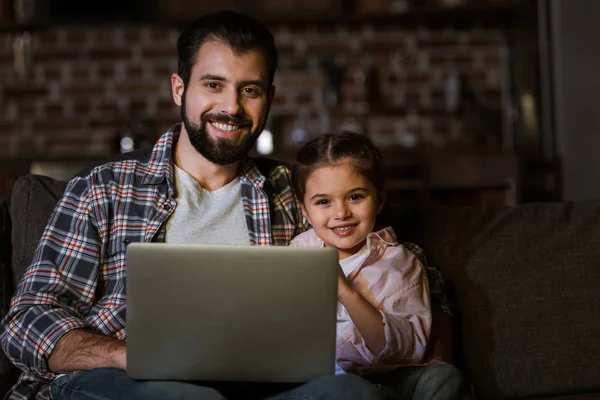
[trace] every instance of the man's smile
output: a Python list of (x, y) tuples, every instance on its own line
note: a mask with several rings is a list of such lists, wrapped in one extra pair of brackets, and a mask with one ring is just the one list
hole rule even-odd
[(223, 131), (230, 132), (236, 130), (240, 127), (239, 125), (235, 125), (231, 124), (216, 122), (211, 122), (214, 126)]
[(221, 137), (229, 139), (229, 138), (233, 138), (245, 131), (248, 125), (242, 125), (212, 121), (208, 121), (207, 125), (211, 127), (212, 134)]

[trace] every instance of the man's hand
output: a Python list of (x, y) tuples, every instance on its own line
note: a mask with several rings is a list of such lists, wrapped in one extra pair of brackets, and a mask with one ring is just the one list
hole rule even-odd
[(126, 370), (127, 366), (126, 355), (126, 345), (124, 341), (111, 337), (100, 334), (94, 333), (81, 329), (76, 329), (65, 334), (58, 342), (48, 360), (48, 365), (51, 371), (57, 373), (65, 373), (78, 370), (85, 371), (97, 368), (107, 367), (118, 368)]
[(119, 348), (119, 350), (115, 352), (115, 368), (118, 368), (123, 370), (127, 370), (127, 359), (126, 355), (127, 355), (125, 343), (123, 341), (123, 345)]

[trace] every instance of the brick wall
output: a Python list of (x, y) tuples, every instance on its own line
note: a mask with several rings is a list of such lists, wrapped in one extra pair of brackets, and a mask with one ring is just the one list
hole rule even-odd
[[(276, 77), (277, 93), (271, 113), (279, 150), (293, 150), (297, 141), (307, 138), (299, 134), (299, 129), (310, 132), (347, 127), (367, 133), (377, 142), (385, 145), (398, 144), (408, 146), (415, 143), (442, 145), (483, 140), (481, 135), (496, 138), (502, 135), (501, 105), (507, 93), (507, 41), (503, 30), (476, 25), (468, 29), (418, 26), (406, 29), (388, 20), (383, 23), (365, 22), (326, 24), (271, 24), (280, 52), (280, 66)], [(140, 123), (141, 141), (151, 142), (178, 119), (179, 112), (171, 100), (170, 73), (176, 70), (175, 44), (179, 31), (169, 27), (121, 25), (117, 26), (87, 26), (49, 27), (31, 32), (31, 69), (25, 77), (19, 77), (13, 65), (14, 32), (0, 32), (0, 158), (27, 157), (62, 157), (85, 154), (91, 157), (110, 155), (114, 150), (113, 140), (120, 112)], [(445, 105), (445, 88), (450, 74), (457, 74), (461, 81), (461, 107), (453, 112), (447, 112)], [(340, 68), (340, 103), (333, 102), (322, 65), (335, 65)]]

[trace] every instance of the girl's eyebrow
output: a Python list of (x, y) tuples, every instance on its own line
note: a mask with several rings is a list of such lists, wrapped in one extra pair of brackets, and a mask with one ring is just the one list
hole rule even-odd
[(363, 187), (356, 187), (346, 192), (346, 196), (347, 195), (351, 193), (359, 191), (368, 192), (368, 189)]
[[(368, 192), (368, 189), (363, 187), (356, 187), (347, 191), (345, 195), (347, 195), (351, 193), (360, 191), (363, 192)], [(318, 193), (314, 195), (309, 199), (312, 200), (318, 197), (326, 197), (329, 195), (325, 194)]]
[(319, 193), (314, 195), (309, 199), (312, 200), (315, 198), (320, 197), (327, 197), (327, 194), (319, 194)]

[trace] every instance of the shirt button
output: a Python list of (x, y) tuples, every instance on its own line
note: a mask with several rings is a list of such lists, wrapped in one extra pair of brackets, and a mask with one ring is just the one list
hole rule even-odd
[(164, 206), (164, 208), (166, 211), (170, 211), (172, 210), (172, 206), (170, 204), (166, 203)]

